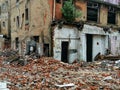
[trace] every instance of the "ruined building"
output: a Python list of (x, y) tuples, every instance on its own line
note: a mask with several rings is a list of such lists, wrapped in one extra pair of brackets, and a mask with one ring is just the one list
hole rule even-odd
[(34, 50), (34, 51), (42, 55), (50, 56), (50, 50), (51, 42), (49, 29), (51, 20), (52, 19), (51, 10), (52, 6), (50, 6), (50, 2), (47, 1), (49, 0), (0, 0), (0, 47), (1, 49), (5, 49), (11, 46), (12, 49), (18, 49), (20, 54), (24, 54), (22, 55), (29, 54), (30, 52), (30, 47), (35, 47), (33, 48), (37, 50)]
[(34, 51), (39, 53), (39, 55), (41, 51), (42, 52), (41, 55), (45, 52), (44, 54), (48, 56), (49, 56), (49, 50), (50, 44), (49, 29), (51, 18), (51, 17), (49, 5), (47, 0), (11, 0), (11, 18), (10, 16), (11, 22), (11, 48), (16, 49), (18, 49), (20, 54), (29, 54), (31, 46), (34, 50)]
[(9, 6), (10, 4), (8, 0), (0, 0), (0, 49), (3, 49), (11, 47), (10, 46), (10, 21), (9, 14), (10, 12), (9, 11), (10, 7)]
[(112, 55), (120, 55), (120, 8), (118, 0), (115, 1), (115, 0), (112, 0), (112, 2), (108, 0), (74, 0), (73, 3), (76, 8), (82, 11), (82, 16), (79, 18), (78, 18), (70, 24), (70, 23), (64, 21), (64, 17), (62, 14), (61, 9), (64, 5), (64, 2), (67, 0), (54, 0), (54, 10), (53, 8), (55, 18), (54, 19), (52, 25), (52, 29), (53, 31), (52, 36), (53, 44), (52, 42), (53, 50), (53, 57), (56, 59), (61, 60), (64, 62), (72, 63), (75, 60), (93, 61), (94, 61), (95, 57), (98, 53), (105, 55), (107, 50), (110, 50)]
[(120, 55), (120, 9), (119, 0), (72, 0), (72, 4), (75, 6), (76, 10), (81, 11), (82, 13), (81, 17), (77, 17), (76, 19), (71, 22), (66, 22), (65, 17), (60, 9), (64, 6), (65, 2), (70, 0), (1, 0), (0, 11), (0, 17), (1, 15), (0, 21), (0, 46), (10, 45), (3, 42), (10, 41), (11, 41), (11, 48), (14, 49), (18, 49), (20, 54), (24, 55), (29, 53), (30, 55), (31, 51), (39, 54), (39, 55), (43, 55), (48, 56), (53, 55), (54, 58), (60, 60), (64, 62), (71, 63), (75, 60), (94, 61), (95, 57), (98, 53), (105, 55), (107, 50), (111, 50), (110, 51), (112, 55)]

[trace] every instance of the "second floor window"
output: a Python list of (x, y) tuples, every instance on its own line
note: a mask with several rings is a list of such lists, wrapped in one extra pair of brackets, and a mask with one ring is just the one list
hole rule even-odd
[(2, 5), (2, 10), (4, 11), (6, 8), (5, 4)]
[(17, 22), (17, 26), (18, 28), (20, 23), (19, 20), (19, 16), (17, 16), (17, 20), (16, 24)]
[(56, 3), (61, 3), (61, 0), (56, 0)]
[(3, 21), (3, 27), (7, 26), (6, 25), (5, 21), (4, 23)]
[(116, 9), (112, 7), (109, 6), (108, 9), (108, 16), (107, 20), (108, 24), (116, 24)]
[(25, 11), (25, 20), (29, 20), (29, 15), (28, 8), (26, 8)]
[(99, 4), (98, 3), (88, 2), (87, 5), (87, 20), (90, 21), (98, 22), (99, 20), (98, 21), (99, 15)]
[(16, 0), (16, 3), (20, 2), (18, 1), (20, 0)]

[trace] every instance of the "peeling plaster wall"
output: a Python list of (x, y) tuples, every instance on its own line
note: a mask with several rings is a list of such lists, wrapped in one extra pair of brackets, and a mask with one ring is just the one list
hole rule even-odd
[(95, 57), (99, 52), (104, 55), (105, 53), (106, 48), (105, 47), (105, 36), (99, 35), (93, 35), (93, 55), (92, 59), (94, 60)]
[[(16, 4), (16, 0), (11, 0), (11, 39), (12, 43), (11, 44), (12, 48), (16, 49), (14, 48), (16, 47), (15, 44), (15, 38), (18, 37), (19, 39), (19, 48), (20, 52), (23, 52), (24, 46), (23, 42), (24, 43), (28, 43), (26, 42), (30, 41), (30, 37), (34, 36), (38, 36), (40, 38), (38, 38), (39, 43), (43, 43), (42, 40), (43, 39), (44, 39), (44, 43), (46, 43), (50, 44), (50, 38), (49, 29), (50, 23), (52, 19), (52, 16), (50, 6), (52, 6), (48, 2), (48, 0), (44, 1), (46, 0), (19, 0), (18, 4), (17, 2)], [(26, 8), (28, 8), (28, 21), (26, 18)], [(16, 17), (19, 16), (19, 26), (18, 28), (17, 22), (18, 22)], [(50, 3), (52, 0), (49, 1)]]
[[(97, 52), (101, 52), (101, 54), (105, 54), (105, 51), (108, 47), (108, 34), (103, 31), (103, 29), (96, 26), (84, 25), (84, 27), (82, 31), (78, 31), (75, 27), (69, 27), (65, 26), (61, 28), (63, 29), (58, 29), (57, 27), (55, 28), (54, 37), (54, 58), (58, 60), (61, 60), (61, 51), (62, 53), (61, 49), (62, 51), (61, 42), (64, 41), (68, 41), (69, 43), (69, 49), (67, 50), (73, 49), (77, 49), (77, 53), (72, 53), (67, 56), (69, 56), (68, 60), (69, 58), (69, 63), (73, 63), (72, 62), (77, 59), (79, 60), (82, 60), (87, 61), (86, 58), (87, 60), (86, 52), (87, 54), (86, 35), (88, 34), (92, 34), (93, 36), (93, 42), (92, 46), (93, 52), (91, 52), (92, 54), (92, 58), (94, 62), (94, 57), (99, 53)], [(72, 40), (72, 38), (80, 38), (80, 40)], [(96, 44), (99, 43), (99, 45)]]
[(115, 32), (110, 35), (110, 39), (111, 49), (110, 47), (111, 51), (111, 54), (116, 55), (120, 55), (120, 34), (117, 32)]
[(117, 25), (120, 26), (120, 10), (117, 14)]
[[(0, 18), (1, 30), (0, 34), (4, 35), (8, 35), (8, 28), (9, 16), (8, 18), (9, 14), (8, 11), (9, 13), (9, 0), (7, 4), (5, 0), (0, 0), (0, 8), (1, 6), (0, 14)], [(4, 26), (3, 24), (4, 21)], [(3, 5), (4, 5), (4, 6), (3, 7)]]
[[(103, 30), (104, 29), (96, 26), (86, 25), (84, 25), (83, 31), (82, 32), (84, 35), (85, 36), (81, 39), (84, 39), (85, 41), (81, 43), (83, 43), (83, 47), (81, 48), (85, 48), (83, 50), (84, 55), (83, 53), (83, 60), (87, 61), (86, 60), (87, 58), (86, 54), (87, 52), (86, 43), (86, 34), (92, 34), (93, 38), (92, 51), (93, 49), (92, 56), (92, 57), (93, 62), (95, 57), (98, 53), (99, 51), (101, 54), (105, 54), (105, 50), (108, 48), (108, 36), (109, 34), (104, 32)], [(98, 42), (99, 45), (97, 45)]]
[(1, 51), (4, 47), (4, 38), (0, 38), (0, 49)]
[(55, 33), (54, 38), (54, 48), (53, 46), (54, 50), (54, 58), (58, 60), (61, 60), (61, 55), (62, 51), (61, 50), (62, 46), (61, 45), (62, 41), (68, 41), (69, 43), (68, 51), (72, 49), (76, 49), (78, 51), (75, 53), (70, 53), (69, 51), (68, 60), (69, 58), (69, 63), (72, 63), (75, 59), (79, 59), (81, 57), (78, 56), (79, 50), (78, 52), (79, 48), (78, 46), (80, 42), (80, 41), (76, 39), (76, 40), (72, 38), (79, 38), (79, 34), (77, 29), (72, 27), (65, 27), (67, 26), (63, 27), (62, 29), (55, 28), (55, 30), (54, 35)]

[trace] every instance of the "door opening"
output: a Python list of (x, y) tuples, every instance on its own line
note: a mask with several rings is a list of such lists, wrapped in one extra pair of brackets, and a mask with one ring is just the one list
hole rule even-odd
[(49, 44), (44, 44), (44, 55), (49, 57)]
[(17, 50), (19, 47), (19, 38), (17, 36), (15, 39), (15, 44)]
[(61, 60), (66, 63), (68, 63), (68, 48), (69, 44), (68, 41), (63, 41), (62, 44), (62, 49), (61, 56)]
[(87, 40), (86, 41), (87, 46), (86, 44), (87, 48), (86, 53), (87, 58), (87, 62), (92, 62), (92, 55), (93, 51), (92, 50), (93, 46), (92, 48), (93, 44), (93, 36), (91, 34), (87, 34), (86, 37)]

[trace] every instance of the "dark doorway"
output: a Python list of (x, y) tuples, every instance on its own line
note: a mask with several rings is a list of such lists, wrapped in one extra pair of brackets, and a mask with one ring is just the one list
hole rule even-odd
[(44, 54), (45, 56), (49, 56), (49, 44), (44, 44)]
[(19, 38), (17, 37), (16, 36), (15, 41), (16, 49), (20, 48), (19, 47)]
[(34, 40), (38, 43), (39, 43), (39, 36), (33, 36)]
[(86, 41), (87, 46), (86, 44), (87, 48), (87, 53), (86, 54), (87, 58), (87, 62), (92, 62), (92, 50), (93, 42), (93, 38), (91, 34), (87, 34), (86, 37), (87, 40)]
[(69, 43), (65, 41), (63, 41), (62, 44), (62, 49), (61, 56), (61, 60), (66, 63), (68, 63), (68, 47)]

